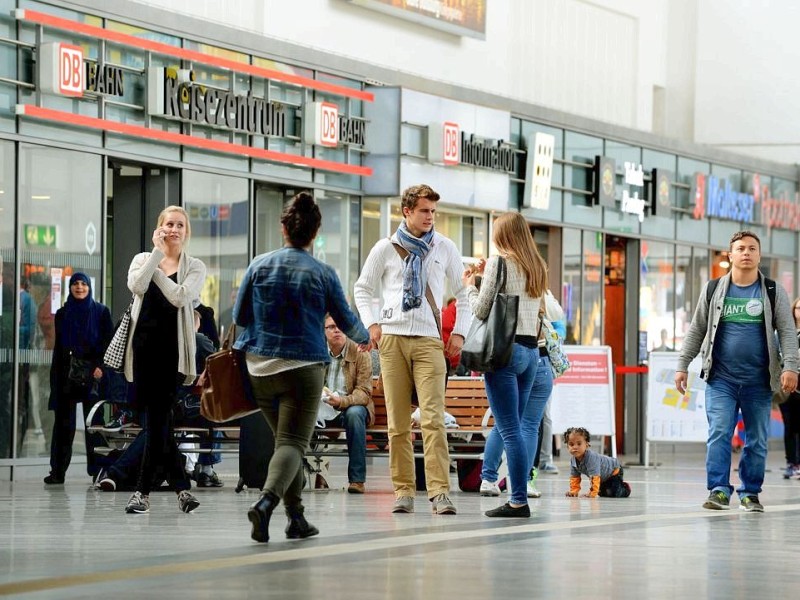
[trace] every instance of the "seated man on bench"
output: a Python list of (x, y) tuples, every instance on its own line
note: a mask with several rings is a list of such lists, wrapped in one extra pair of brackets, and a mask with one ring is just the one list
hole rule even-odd
[(327, 367), (323, 401), (338, 413), (325, 422), (327, 427), (341, 427), (345, 429), (349, 461), (348, 470), (348, 493), (361, 494), (365, 493), (366, 465), (366, 426), (374, 422), (375, 410), (372, 398), (372, 362), (369, 354), (358, 351), (357, 345), (340, 331), (332, 317), (327, 315), (325, 321), (325, 334), (332, 361)]

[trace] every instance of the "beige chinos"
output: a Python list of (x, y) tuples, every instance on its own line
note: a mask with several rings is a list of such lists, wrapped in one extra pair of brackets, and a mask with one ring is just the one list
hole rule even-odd
[(443, 352), (442, 339), (423, 336), (401, 336), (388, 334), (382, 336), (380, 342), (380, 358), (386, 404), (390, 447), (390, 470), (396, 497), (413, 497), (416, 491), (413, 449), (411, 437), (411, 392), (416, 388), (420, 408), (427, 491), (429, 499), (441, 494), (450, 494), (449, 475), (450, 462), (444, 421), (445, 377), (447, 368)]

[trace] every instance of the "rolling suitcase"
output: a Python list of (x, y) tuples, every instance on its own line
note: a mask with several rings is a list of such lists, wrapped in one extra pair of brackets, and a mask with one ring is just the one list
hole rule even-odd
[(274, 436), (262, 413), (257, 412), (240, 419), (239, 456), (239, 479), (235, 491), (240, 493), (245, 486), (249, 489), (261, 490), (266, 480), (269, 462), (274, 452)]

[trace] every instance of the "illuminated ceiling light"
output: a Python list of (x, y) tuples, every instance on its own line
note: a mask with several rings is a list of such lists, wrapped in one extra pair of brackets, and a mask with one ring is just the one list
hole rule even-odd
[(47, 200), (51, 199), (51, 196), (47, 195), (32, 195), (31, 198), (33, 200)]

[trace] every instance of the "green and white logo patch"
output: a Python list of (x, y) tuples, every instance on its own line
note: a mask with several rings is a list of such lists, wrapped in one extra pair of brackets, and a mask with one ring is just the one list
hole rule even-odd
[(724, 302), (721, 320), (727, 323), (760, 324), (764, 322), (764, 307), (763, 298), (742, 298), (726, 297)]

